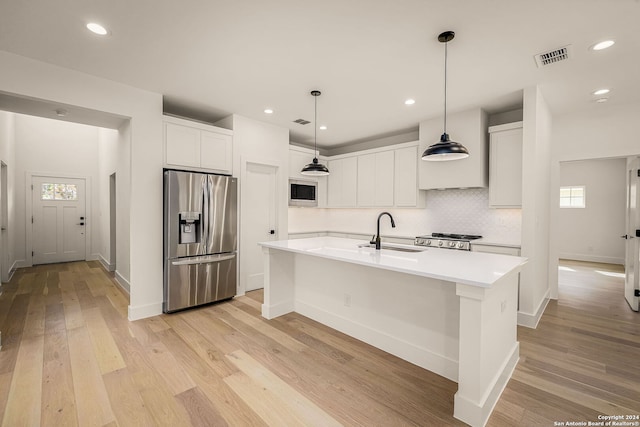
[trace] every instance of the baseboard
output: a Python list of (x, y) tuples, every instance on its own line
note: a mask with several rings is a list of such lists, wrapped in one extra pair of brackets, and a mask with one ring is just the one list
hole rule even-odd
[(128, 310), (128, 319), (131, 321), (147, 318), (162, 314), (162, 301), (157, 303), (148, 304), (140, 306), (135, 306), (129, 305)]
[(96, 261), (100, 260), (100, 257), (102, 257), (98, 254), (90, 254), (87, 258), (86, 256), (86, 261)]
[(592, 255), (587, 254), (565, 253), (560, 253), (559, 256), (560, 259), (600, 263), (611, 264), (617, 264), (624, 265), (625, 263), (624, 258), (604, 256)]
[(549, 291), (548, 289), (534, 314), (524, 312), (520, 311), (517, 312), (517, 321), (518, 325), (535, 329), (543, 314), (549, 301)]
[(287, 301), (285, 302), (276, 304), (268, 306), (262, 303), (262, 316), (268, 319), (272, 319), (280, 316), (294, 311), (294, 305), (293, 301)]
[(12, 278), (18, 267), (18, 265), (17, 261), (14, 261), (14, 262), (10, 268), (9, 271), (8, 276), (8, 280), (6, 281), (10, 281)]
[(13, 263), (16, 267), (17, 268), (21, 268), (32, 267), (32, 264), (28, 262), (26, 261), (28, 260), (17, 260)]
[(107, 261), (102, 255), (99, 255), (99, 260), (106, 270), (110, 272), (114, 272), (115, 270), (115, 264), (112, 264)]
[(492, 412), (513, 373), (519, 359), (519, 343), (517, 342), (509, 355), (502, 364), (501, 368), (493, 380), (492, 385), (487, 391), (483, 400), (481, 403), (477, 403), (461, 396), (458, 391), (454, 396), (454, 417), (472, 426), (484, 426)]
[(427, 349), (399, 339), (395, 337), (327, 311), (296, 300), (295, 305), (295, 311), (305, 316), (387, 352), (453, 381), (458, 381), (458, 361), (450, 359), (441, 355), (434, 353)]
[(129, 295), (130, 293), (130, 285), (129, 281), (122, 276), (118, 271), (115, 271), (115, 276), (116, 280), (123, 290), (125, 290)]

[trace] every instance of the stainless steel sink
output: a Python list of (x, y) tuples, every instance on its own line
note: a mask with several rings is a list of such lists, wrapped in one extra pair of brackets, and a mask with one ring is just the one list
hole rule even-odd
[[(403, 252), (421, 252), (424, 250), (422, 249), (417, 249), (406, 247), (392, 246), (384, 244), (381, 244), (381, 249), (391, 250)], [(368, 244), (364, 243), (366, 244), (359, 244), (358, 247), (363, 248), (367, 247), (376, 249), (374, 244)]]

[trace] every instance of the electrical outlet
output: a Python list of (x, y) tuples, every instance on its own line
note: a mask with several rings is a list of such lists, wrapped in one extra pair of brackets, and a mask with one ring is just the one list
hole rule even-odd
[(351, 305), (351, 295), (347, 294), (344, 294), (344, 306), (346, 307), (350, 307)]

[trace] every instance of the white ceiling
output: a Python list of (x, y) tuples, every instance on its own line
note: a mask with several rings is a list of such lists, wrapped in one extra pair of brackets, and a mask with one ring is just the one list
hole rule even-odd
[[(0, 49), (163, 94), (167, 111), (211, 122), (233, 113), (290, 128), (293, 142), (313, 144), (313, 124), (303, 126), (292, 122), (299, 117), (313, 121), (313, 88), (323, 91), (318, 100), (318, 124), (327, 124), (328, 130), (318, 132), (318, 146), (332, 147), (415, 129), (421, 120), (443, 115), (443, 46), (436, 38), (443, 30), (454, 30), (457, 36), (449, 45), (449, 112), (480, 106), (493, 113), (519, 107), (522, 87), (539, 84), (553, 114), (640, 102), (640, 0), (439, 0), (326, 0), (313, 2), (296, 0), (179, 0), (57, 0), (1, 1), (0, 6)], [(533, 55), (572, 44), (572, 59), (537, 69)], [(109, 36), (99, 37), (85, 30), (86, 22), (99, 22), (110, 30)], [(612, 48), (596, 53), (587, 47), (608, 37), (617, 40)], [(591, 92), (602, 87), (611, 88), (609, 103), (597, 104)], [(403, 104), (409, 96), (417, 101), (412, 107)], [(267, 106), (276, 112), (268, 117), (262, 112)]]

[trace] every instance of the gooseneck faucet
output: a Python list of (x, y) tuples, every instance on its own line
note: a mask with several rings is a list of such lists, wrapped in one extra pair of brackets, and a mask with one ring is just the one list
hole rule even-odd
[(388, 215), (390, 219), (392, 228), (395, 228), (395, 223), (393, 218), (391, 214), (390, 213), (385, 211), (385, 212), (380, 213), (377, 219), (377, 233), (374, 237), (374, 239), (370, 243), (375, 245), (376, 250), (380, 250), (381, 249), (380, 228), (380, 220), (383, 215)]

